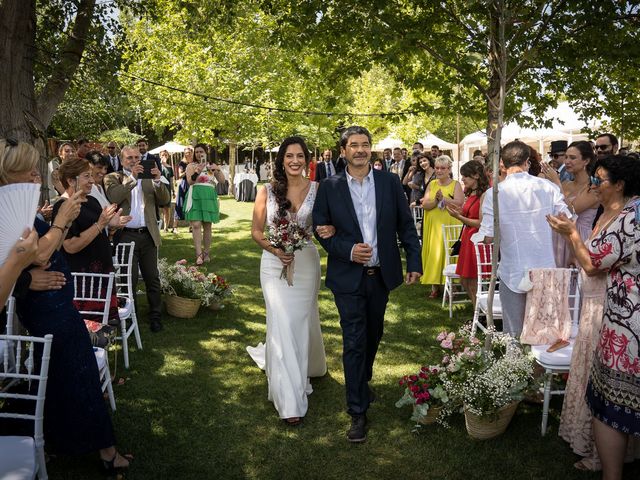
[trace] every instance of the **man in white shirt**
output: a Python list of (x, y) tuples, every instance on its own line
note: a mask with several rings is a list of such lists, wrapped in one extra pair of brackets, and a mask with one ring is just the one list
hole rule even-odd
[[(501, 282), (499, 290), (503, 321), (503, 330), (515, 337), (519, 336), (522, 330), (526, 299), (526, 291), (522, 289), (520, 283), (530, 268), (556, 268), (551, 229), (546, 220), (546, 215), (564, 213), (569, 217), (572, 216), (565, 202), (561, 190), (551, 181), (528, 175), (530, 147), (518, 140), (507, 144), (502, 150), (501, 161), (506, 169), (506, 179), (500, 183), (498, 189), (500, 232), (500, 261), (498, 269), (498, 276)], [(488, 189), (482, 207), (482, 223), (476, 238), (482, 239), (486, 243), (491, 243), (493, 239), (494, 212), (492, 195), (494, 189)]]

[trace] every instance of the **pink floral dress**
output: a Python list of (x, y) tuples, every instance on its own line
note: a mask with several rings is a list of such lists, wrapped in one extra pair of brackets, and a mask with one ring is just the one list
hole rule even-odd
[(612, 428), (629, 435), (640, 437), (640, 359), (639, 355), (640, 329), (640, 199), (634, 198), (628, 203), (615, 220), (588, 243), (592, 263), (597, 268), (608, 270), (606, 300), (601, 328), (586, 394), (587, 401), (594, 417)]

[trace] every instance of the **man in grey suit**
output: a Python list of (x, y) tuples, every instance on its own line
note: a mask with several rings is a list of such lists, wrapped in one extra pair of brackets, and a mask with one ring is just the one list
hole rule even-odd
[(158, 224), (158, 205), (167, 204), (170, 200), (169, 191), (161, 181), (161, 172), (155, 165), (151, 170), (152, 178), (141, 179), (137, 177), (145, 170), (140, 163), (141, 155), (137, 147), (130, 146), (122, 148), (121, 155), (123, 171), (109, 174), (103, 178), (107, 199), (121, 207), (124, 215), (131, 215), (132, 219), (124, 228), (116, 233), (115, 243), (135, 242), (132, 276), (133, 288), (136, 289), (138, 278), (138, 266), (144, 279), (149, 307), (149, 317), (151, 332), (157, 332), (162, 329), (161, 318), (161, 297), (159, 275), (157, 264), (158, 247), (162, 244)]

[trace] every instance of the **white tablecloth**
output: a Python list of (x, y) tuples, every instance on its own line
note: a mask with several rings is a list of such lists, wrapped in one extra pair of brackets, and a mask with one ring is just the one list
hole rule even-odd
[(253, 183), (254, 187), (257, 185), (258, 179), (257, 175), (254, 173), (236, 173), (234, 177), (234, 184), (236, 187), (244, 180), (249, 180)]

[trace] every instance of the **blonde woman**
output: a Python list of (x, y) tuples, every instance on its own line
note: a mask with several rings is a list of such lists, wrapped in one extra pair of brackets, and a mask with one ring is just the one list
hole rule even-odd
[(435, 159), (435, 178), (426, 189), (422, 204), (424, 210), (423, 229), (423, 244), (422, 253), (423, 275), (421, 279), (422, 284), (431, 284), (431, 290), (429, 298), (437, 298), (440, 294), (440, 286), (444, 284), (445, 280), (442, 272), (445, 265), (445, 255), (442, 232), (442, 226), (461, 224), (460, 220), (453, 218), (447, 209), (447, 205), (452, 205), (457, 208), (461, 207), (464, 201), (464, 193), (459, 183), (451, 178), (452, 159), (446, 155), (441, 155)]

